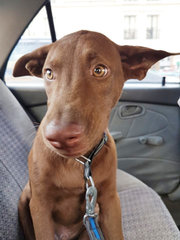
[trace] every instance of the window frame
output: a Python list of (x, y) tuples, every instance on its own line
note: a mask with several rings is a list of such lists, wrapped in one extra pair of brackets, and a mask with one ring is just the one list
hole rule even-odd
[(48, 21), (50, 33), (51, 38), (52, 42), (55, 42), (56, 40), (56, 34), (54, 22), (52, 13), (51, 2), (48, 0), (46, 0), (42, 6), (38, 9), (36, 13), (31, 19), (21, 33), (19, 37), (16, 41), (14, 45), (10, 51), (9, 55), (7, 56), (6, 60), (3, 65), (1, 69), (0, 70), (0, 77), (3, 82), (5, 82), (5, 74), (6, 72), (9, 59), (14, 49), (18, 43), (21, 37), (24, 33), (26, 29), (27, 29), (29, 25), (38, 14), (40, 10), (44, 7), (45, 7)]

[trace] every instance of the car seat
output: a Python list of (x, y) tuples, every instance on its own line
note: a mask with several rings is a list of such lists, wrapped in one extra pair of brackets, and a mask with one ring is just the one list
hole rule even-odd
[[(35, 133), (35, 129), (31, 121), (22, 107), (10, 91), (1, 80), (0, 82), (0, 240), (23, 240), (24, 237), (18, 221), (18, 212), (17, 208), (18, 202), (21, 192), (27, 181), (28, 177), (27, 158)], [(167, 209), (157, 194), (150, 188), (134, 177), (120, 170), (117, 170), (117, 187), (121, 201), (123, 225), (124, 240), (176, 240), (180, 239), (180, 233)]]

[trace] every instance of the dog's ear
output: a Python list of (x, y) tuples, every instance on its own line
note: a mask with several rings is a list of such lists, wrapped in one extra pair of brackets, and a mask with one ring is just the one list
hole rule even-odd
[(130, 46), (127, 45), (123, 46), (119, 46), (119, 50), (121, 58), (122, 65), (124, 73), (125, 80), (132, 79), (137, 79), (141, 80), (145, 77), (148, 70), (151, 66), (161, 59), (171, 55), (175, 55), (180, 54), (180, 53), (171, 53), (164, 51), (151, 49), (149, 48), (137, 46)]
[(48, 44), (50, 45), (47, 45), (37, 49), (36, 50), (21, 57), (16, 63), (14, 67), (13, 74), (13, 76), (17, 77), (22, 76), (29, 75), (33, 75), (38, 77), (42, 77), (42, 70), (45, 60), (50, 49), (52, 45), (53, 44)]

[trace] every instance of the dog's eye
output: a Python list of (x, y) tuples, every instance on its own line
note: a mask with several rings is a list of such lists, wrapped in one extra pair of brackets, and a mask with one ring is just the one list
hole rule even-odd
[(51, 69), (47, 69), (45, 75), (48, 80), (52, 80), (53, 78), (53, 73)]
[(108, 72), (107, 68), (103, 65), (97, 65), (93, 70), (93, 76), (98, 77), (104, 77), (107, 73)]

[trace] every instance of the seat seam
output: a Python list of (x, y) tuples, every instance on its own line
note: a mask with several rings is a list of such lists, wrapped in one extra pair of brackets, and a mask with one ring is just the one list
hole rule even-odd
[(6, 170), (11, 176), (21, 190), (22, 192), (23, 189), (22, 188), (12, 173), (7, 167), (1, 159), (0, 160), (2, 164)]

